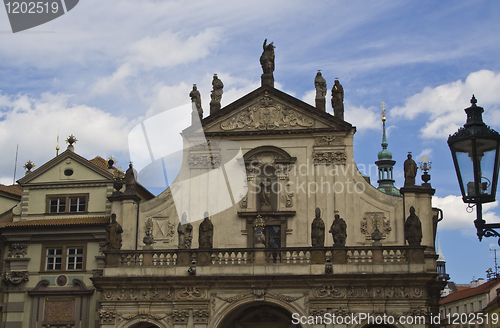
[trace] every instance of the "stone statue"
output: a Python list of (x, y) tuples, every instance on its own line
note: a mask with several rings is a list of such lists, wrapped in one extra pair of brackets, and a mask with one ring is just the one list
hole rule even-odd
[(327, 85), (326, 81), (322, 76), (321, 72), (319, 70), (315, 78), (316, 98), (317, 99), (323, 99), (326, 97), (327, 91)]
[(312, 223), (311, 233), (312, 247), (322, 247), (324, 246), (325, 234), (325, 226), (324, 222), (321, 218), (321, 210), (318, 208), (316, 208), (315, 213), (315, 218)]
[(121, 235), (123, 232), (123, 230), (121, 226), (116, 220), (116, 214), (113, 213), (111, 216), (111, 221), (106, 228), (106, 236), (107, 238), (106, 242), (107, 248), (109, 250), (118, 250), (121, 248), (122, 244), (122, 239)]
[(273, 42), (267, 45), (267, 39), (265, 39), (263, 46), (263, 52), (260, 58), (260, 61), (263, 71), (264, 74), (271, 74), (274, 72), (275, 64), (275, 58), (274, 47)]
[(211, 249), (213, 246), (213, 225), (209, 218), (209, 214), (210, 213), (206, 212), (204, 213), (205, 217), (199, 227), (199, 248), (202, 249)]
[(272, 209), (271, 206), (271, 194), (269, 190), (269, 186), (272, 184), (266, 179), (264, 179), (260, 184), (260, 197), (261, 209)]
[(135, 174), (132, 164), (130, 162), (129, 167), (126, 171), (124, 179), (126, 188), (125, 190), (125, 194), (135, 194), (136, 181)]
[(334, 241), (334, 245), (343, 246), (345, 246), (347, 234), (346, 231), (347, 226), (345, 221), (341, 218), (340, 218), (339, 214), (335, 214), (335, 218), (333, 222), (329, 231), (332, 235)]
[(415, 179), (417, 172), (417, 166), (415, 162), (412, 158), (412, 157), (411, 153), (408, 153), (407, 158), (404, 163), (404, 173), (405, 179), (404, 186), (410, 186), (415, 185)]
[(222, 82), (217, 76), (215, 73), (213, 79), (212, 83), (213, 89), (211, 93), (211, 104), (219, 104), (220, 107), (220, 105), (223, 92), (223, 86), (224, 86)]
[(196, 104), (195, 105), (200, 118), (200, 121), (203, 117), (203, 111), (201, 103), (201, 95), (197, 88), (196, 84), (193, 84), (193, 89), (190, 93), (189, 96), (191, 97), (191, 101)]
[(187, 221), (187, 214), (184, 212), (182, 216), (181, 221), (179, 222), (177, 230), (179, 239), (179, 244), (178, 248), (181, 249), (189, 249), (191, 248), (192, 238), (192, 234), (193, 226), (188, 222)]
[(415, 209), (412, 205), (410, 208), (410, 215), (405, 222), (404, 229), (405, 233), (405, 237), (408, 242), (409, 246), (420, 246), (422, 238), (422, 232), (421, 221), (415, 213)]
[(339, 118), (343, 120), (344, 116), (344, 103), (343, 105), (344, 97), (344, 91), (342, 86), (338, 80), (336, 78), (334, 85), (332, 89), (332, 97), (331, 101), (334, 112), (334, 116)]

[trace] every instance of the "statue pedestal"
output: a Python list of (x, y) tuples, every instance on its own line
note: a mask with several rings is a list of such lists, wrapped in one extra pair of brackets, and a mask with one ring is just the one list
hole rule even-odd
[(326, 112), (326, 103), (325, 98), (316, 98), (315, 100), (316, 108), (321, 111)]
[(269, 74), (262, 74), (261, 77), (261, 85), (268, 85), (274, 88), (274, 78), (272, 73), (267, 73)]
[(346, 264), (347, 262), (347, 253), (345, 247), (341, 246), (333, 246), (335, 247), (332, 251), (332, 262), (335, 264)]
[(210, 105), (210, 115), (214, 114), (220, 110), (221, 108), (221, 104), (219, 103), (215, 103), (211, 102)]

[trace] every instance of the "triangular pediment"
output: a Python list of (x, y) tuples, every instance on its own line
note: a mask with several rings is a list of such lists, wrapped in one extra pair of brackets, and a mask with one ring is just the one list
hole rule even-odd
[(257, 89), (202, 120), (202, 124), (205, 134), (218, 133), (237, 133), (246, 132), (275, 133), (279, 131), (309, 132), (320, 131), (342, 131), (349, 132), (353, 128), (352, 125), (330, 114), (320, 110), (306, 103), (272, 87), (265, 85)]
[(86, 159), (70, 150), (67, 150), (60, 154), (37, 169), (18, 180), (18, 183), (22, 185), (31, 184), (63, 183), (61, 182), (69, 183), (73, 181), (85, 181), (108, 180), (112, 180), (114, 175), (98, 167)]

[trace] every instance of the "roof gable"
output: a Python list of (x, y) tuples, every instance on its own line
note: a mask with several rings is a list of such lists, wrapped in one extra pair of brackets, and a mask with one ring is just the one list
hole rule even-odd
[[(205, 134), (216, 133), (222, 132), (226, 134), (245, 132), (275, 133), (284, 130), (298, 132), (311, 132), (315, 130), (343, 131), (348, 132), (353, 128), (351, 124), (318, 109), (304, 102), (270, 86), (264, 85), (223, 108), (219, 111), (202, 120), (202, 124)], [(183, 132), (192, 132), (189, 127)]]
[[(51, 160), (47, 162), (34, 171), (26, 175), (17, 182), (22, 185), (54, 182), (58, 182), (85, 181), (101, 180), (103, 179), (110, 180), (114, 177), (112, 174), (100, 168), (86, 159), (70, 150), (67, 150)], [(73, 170), (73, 175), (65, 177), (64, 172), (67, 168)]]

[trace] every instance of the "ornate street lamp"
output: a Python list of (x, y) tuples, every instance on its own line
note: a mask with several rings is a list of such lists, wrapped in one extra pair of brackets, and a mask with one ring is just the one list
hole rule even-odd
[(473, 94), (471, 101), (471, 106), (465, 109), (467, 116), (467, 123), (454, 134), (449, 136), (448, 140), (448, 144), (452, 153), (454, 163), (464, 203), (472, 203), (476, 204), (476, 208), (477, 218), (474, 222), (477, 229), (477, 235), (480, 241), (484, 237), (496, 236), (500, 238), (500, 233), (494, 230), (500, 228), (500, 223), (492, 223), (486, 224), (482, 217), (482, 204), (495, 201), (499, 167), (499, 158), (500, 134), (489, 127), (483, 122), (482, 118), (483, 108), (476, 106), (477, 101)]

